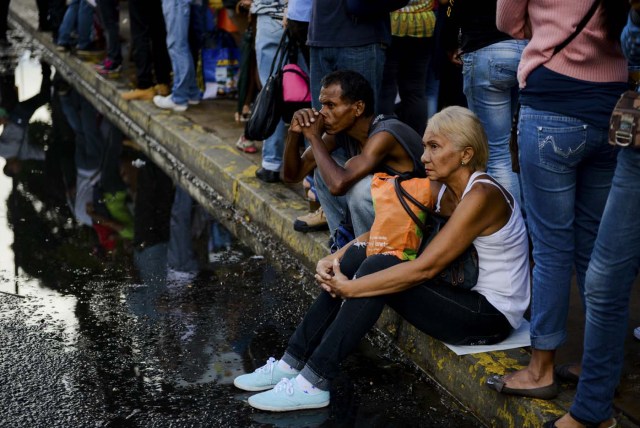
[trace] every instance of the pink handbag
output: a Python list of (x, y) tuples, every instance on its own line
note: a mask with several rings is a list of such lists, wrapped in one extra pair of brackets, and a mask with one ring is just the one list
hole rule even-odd
[(283, 99), (285, 103), (289, 102), (294, 103), (307, 103), (311, 102), (310, 81), (309, 76), (296, 64), (288, 64), (283, 67), (283, 80), (282, 84), (283, 90)]

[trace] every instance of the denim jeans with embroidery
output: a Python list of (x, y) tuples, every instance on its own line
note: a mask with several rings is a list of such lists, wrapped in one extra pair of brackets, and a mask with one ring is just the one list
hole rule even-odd
[(520, 112), (519, 129), (519, 156), (524, 204), (530, 236), (533, 244), (533, 256), (534, 260), (531, 317), (531, 340), (533, 348), (541, 350), (555, 350), (566, 340), (566, 323), (572, 274), (575, 267), (578, 286), (583, 297), (585, 275), (606, 201), (608, 196), (615, 167), (617, 149), (608, 144), (607, 129), (596, 128), (578, 119), (551, 112), (535, 110), (523, 104)]

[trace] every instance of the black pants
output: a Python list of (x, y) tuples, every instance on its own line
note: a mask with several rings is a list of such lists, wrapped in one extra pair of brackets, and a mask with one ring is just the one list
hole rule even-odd
[[(331, 379), (337, 375), (340, 363), (355, 347), (376, 322), (386, 303), (406, 320), (428, 335), (447, 343), (459, 345), (491, 344), (504, 340), (512, 329), (505, 316), (490, 304), (485, 297), (474, 291), (461, 289), (448, 285), (438, 285), (425, 282), (401, 292), (368, 298), (341, 299), (333, 298), (325, 291), (319, 295), (290, 339), (283, 360), (293, 367), (302, 370), (302, 375), (318, 388), (327, 390)], [(346, 253), (341, 262), (341, 268), (347, 277), (357, 268), (355, 275), (360, 278), (403, 262), (392, 255), (376, 255), (366, 258), (365, 247), (352, 247)]]
[(104, 32), (107, 42), (107, 57), (118, 65), (122, 63), (122, 56), (119, 29), (119, 9), (117, 0), (97, 0), (97, 10), (103, 26), (104, 28)]
[[(393, 36), (391, 45), (387, 51), (380, 96), (379, 112), (385, 114), (397, 114), (399, 119), (406, 123), (422, 136), (426, 128), (427, 114), (426, 82), (432, 50), (432, 38), (397, 37)], [(401, 103), (397, 112), (395, 102), (397, 92), (400, 96)]]
[(129, 0), (129, 9), (133, 56), (136, 68), (137, 88), (144, 89), (152, 87), (154, 83), (170, 85), (171, 64), (166, 45), (166, 28), (160, 0)]

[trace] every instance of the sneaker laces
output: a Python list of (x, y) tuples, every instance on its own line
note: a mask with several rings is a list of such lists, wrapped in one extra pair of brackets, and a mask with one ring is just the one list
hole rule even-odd
[(294, 391), (294, 381), (290, 379), (286, 378), (282, 378), (278, 384), (274, 387), (274, 392), (277, 393), (283, 391), (288, 395), (293, 395)]
[(273, 357), (269, 357), (265, 365), (256, 369), (255, 372), (258, 373), (271, 374), (276, 365), (278, 361)]

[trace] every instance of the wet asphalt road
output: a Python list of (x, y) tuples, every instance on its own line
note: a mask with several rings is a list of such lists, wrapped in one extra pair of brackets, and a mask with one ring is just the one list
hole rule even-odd
[(0, 233), (10, 240), (11, 250), (4, 249), (0, 274), (0, 291), (21, 295), (0, 294), (0, 343), (3, 347), (0, 362), (0, 427), (234, 427), (257, 426), (294, 427), (377, 426), (472, 427), (480, 424), (417, 371), (388, 351), (385, 355), (365, 341), (361, 350), (346, 361), (341, 376), (334, 382), (330, 408), (281, 414), (259, 412), (246, 405), (247, 394), (232, 386), (234, 376), (256, 369), (271, 355), (278, 357), (310, 300), (298, 284), (311, 278), (308, 271), (282, 277), (262, 259), (237, 249), (219, 253), (217, 261), (209, 265), (209, 273), (194, 281), (170, 282), (153, 275), (153, 264), (135, 266), (126, 250), (108, 259), (91, 256), (90, 229), (79, 230), (68, 221), (66, 208), (38, 196), (34, 185), (11, 187), (11, 179), (0, 177), (0, 198), (8, 203)]
[[(113, 256), (94, 256), (95, 234), (90, 228), (77, 228), (66, 205), (65, 190), (59, 171), (62, 159), (28, 163), (15, 180), (0, 174), (0, 428), (29, 427), (213, 427), (478, 427), (479, 422), (423, 375), (390, 350), (382, 351), (365, 340), (360, 350), (345, 361), (342, 372), (333, 384), (331, 404), (325, 409), (275, 414), (254, 410), (245, 403), (249, 395), (231, 385), (234, 377), (263, 365), (268, 356), (279, 357), (289, 337), (311, 301), (300, 283), (311, 284), (311, 272), (277, 272), (262, 259), (247, 252), (236, 242), (231, 250), (218, 253), (203, 275), (192, 281), (167, 281), (163, 269), (164, 257), (150, 257), (136, 264), (129, 246), (121, 245)], [(15, 52), (10, 61), (0, 60), (0, 75), (15, 66), (24, 42), (14, 37)], [(30, 73), (39, 70), (39, 62), (27, 60), (15, 74), (30, 83)], [(52, 142), (46, 156), (64, 156)], [(162, 243), (153, 249), (156, 255), (167, 253)]]

